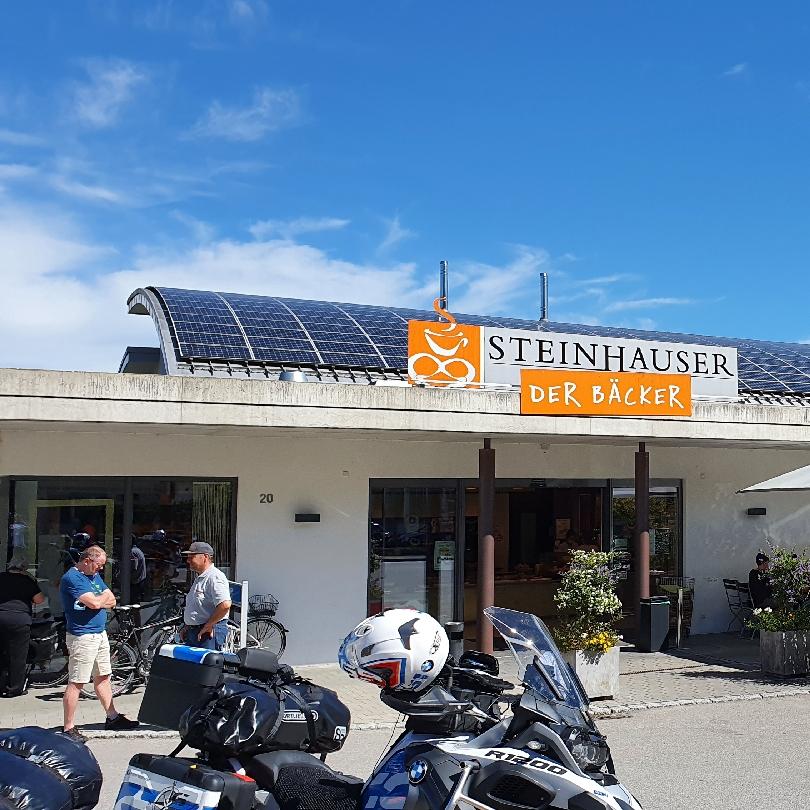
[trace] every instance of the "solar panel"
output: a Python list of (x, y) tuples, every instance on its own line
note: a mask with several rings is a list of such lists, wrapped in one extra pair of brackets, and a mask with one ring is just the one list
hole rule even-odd
[[(407, 365), (407, 322), (411, 320), (440, 321), (433, 310), (423, 310), (166, 288), (150, 288), (158, 296), (176, 355), (180, 359), (206, 359), (212, 361), (242, 360), (315, 366), (336, 366), (354, 369), (379, 368), (404, 371)], [(742, 391), (809, 394), (810, 390), (810, 345), (748, 340), (601, 326), (533, 321), (493, 316), (455, 314), (458, 322), (527, 330), (535, 330), (680, 343), (700, 343), (738, 348), (739, 385)]]

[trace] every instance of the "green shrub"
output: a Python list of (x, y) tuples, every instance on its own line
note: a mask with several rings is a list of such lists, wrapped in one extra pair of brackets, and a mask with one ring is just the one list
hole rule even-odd
[(622, 605), (615, 591), (616, 582), (615, 565), (620, 555), (614, 552), (586, 551), (573, 551), (570, 569), (563, 575), (561, 584), (554, 598), (562, 616), (552, 631), (557, 645), (563, 650), (583, 650), (599, 657), (618, 643), (619, 638), (615, 630), (615, 625), (621, 614)]

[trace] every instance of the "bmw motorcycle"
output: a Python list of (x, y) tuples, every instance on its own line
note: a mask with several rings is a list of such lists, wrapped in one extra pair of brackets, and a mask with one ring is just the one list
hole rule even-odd
[[(641, 805), (616, 778), (607, 739), (598, 731), (588, 707), (588, 699), (576, 675), (564, 661), (543, 622), (531, 614), (493, 607), (485, 612), (514, 655), (522, 678), (523, 694), (507, 694), (513, 685), (499, 678), (496, 658), (478, 653), (467, 653), (456, 663), (447, 667), (424, 694), (404, 695), (382, 690), (381, 700), (408, 717), (404, 733), (385, 754), (367, 782), (335, 772), (320, 757), (300, 751), (278, 751), (230, 760), (231, 768), (254, 779), (263, 794), (262, 806), (274, 810), (477, 810), (543, 810), (548, 807), (575, 810), (640, 810)], [(505, 701), (512, 711), (500, 712)]]

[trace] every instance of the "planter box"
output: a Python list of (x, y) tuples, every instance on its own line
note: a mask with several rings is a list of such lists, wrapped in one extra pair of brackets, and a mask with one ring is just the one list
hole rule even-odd
[(760, 631), (760, 649), (761, 667), (764, 672), (783, 677), (796, 677), (810, 674), (810, 631)]
[(618, 694), (620, 667), (620, 646), (615, 646), (597, 659), (581, 650), (563, 652), (562, 655), (575, 671), (583, 686), (589, 699), (604, 698), (615, 698)]

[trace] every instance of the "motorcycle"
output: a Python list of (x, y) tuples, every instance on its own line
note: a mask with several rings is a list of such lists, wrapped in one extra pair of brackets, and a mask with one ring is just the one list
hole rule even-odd
[(641, 805), (617, 779), (606, 738), (597, 730), (584, 689), (557, 649), (544, 622), (530, 614), (494, 607), (484, 611), (518, 662), (523, 693), (511, 694), (512, 684), (498, 677), (497, 658), (468, 651), (455, 663), (451, 659), (425, 693), (399, 694), (382, 689), (381, 700), (407, 717), (405, 731), (386, 752), (367, 781), (336, 772), (325, 763), (326, 756), (299, 750), (276, 750), (253, 754), (201, 752), (201, 761), (211, 768), (254, 781), (257, 789), (253, 807), (274, 810), (526, 810), (565, 808), (569, 810), (640, 810)]

